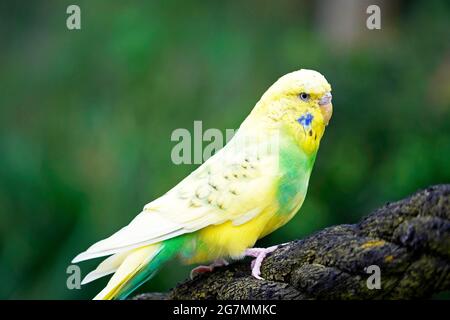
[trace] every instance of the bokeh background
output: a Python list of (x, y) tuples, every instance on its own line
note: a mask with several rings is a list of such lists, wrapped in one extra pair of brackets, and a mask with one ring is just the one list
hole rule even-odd
[[(171, 162), (171, 133), (178, 128), (193, 129), (194, 120), (203, 120), (203, 128), (237, 128), (267, 87), (283, 74), (301, 68), (316, 69), (325, 75), (333, 87), (335, 113), (322, 143), (304, 206), (294, 221), (261, 241), (262, 246), (303, 237), (327, 226), (340, 223), (351, 223), (388, 201), (394, 201), (429, 185), (450, 182), (450, 3), (446, 1), (367, 1), (363, 0), (281, 1), (76, 1), (0, 1), (0, 299), (90, 299), (106, 284), (105, 278), (77, 290), (68, 290), (66, 269), (75, 255), (129, 222), (147, 202), (164, 193), (194, 169), (197, 165), (176, 165)], [(139, 291), (166, 290), (186, 277), (190, 269), (173, 261)], [(381, 6), (382, 30), (366, 29), (366, 8), (370, 3)], [(66, 8), (70, 3), (81, 6), (81, 30), (69, 31), (66, 27)], [(83, 276), (100, 261), (81, 263)]]

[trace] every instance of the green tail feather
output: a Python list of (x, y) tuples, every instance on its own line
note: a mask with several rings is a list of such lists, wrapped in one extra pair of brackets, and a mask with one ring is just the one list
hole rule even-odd
[(179, 252), (181, 247), (185, 240), (185, 238), (181, 236), (166, 240), (161, 243), (162, 247), (161, 249), (152, 260), (121, 288), (117, 295), (114, 299), (122, 300), (126, 299), (130, 294), (147, 281), (152, 278), (163, 264), (174, 257)]

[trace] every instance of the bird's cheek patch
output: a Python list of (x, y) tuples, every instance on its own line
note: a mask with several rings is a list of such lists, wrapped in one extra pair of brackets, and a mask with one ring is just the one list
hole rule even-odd
[(311, 113), (307, 112), (299, 118), (298, 117), (297, 122), (303, 126), (306, 129), (311, 127), (311, 124), (314, 117), (313, 116)]

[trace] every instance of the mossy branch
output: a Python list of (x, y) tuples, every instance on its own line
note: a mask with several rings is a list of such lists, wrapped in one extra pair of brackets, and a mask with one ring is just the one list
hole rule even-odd
[[(338, 225), (323, 230), (304, 239), (291, 242), (279, 248), (264, 260), (261, 271), (265, 280), (257, 280), (250, 275), (250, 264), (248, 259), (223, 267), (217, 268), (211, 273), (203, 274), (179, 284), (168, 293), (149, 293), (138, 295), (134, 299), (398, 299), (425, 298), (442, 291), (450, 289), (450, 185), (437, 185), (421, 191), (408, 198), (387, 205), (375, 211), (354, 225)], [(364, 269), (371, 265), (379, 266), (381, 273), (381, 289), (368, 289), (367, 280), (370, 275)]]

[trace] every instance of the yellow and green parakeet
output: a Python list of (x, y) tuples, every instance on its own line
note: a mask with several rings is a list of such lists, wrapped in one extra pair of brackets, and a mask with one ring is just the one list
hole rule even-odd
[(96, 243), (73, 259), (73, 263), (94, 258), (108, 256), (97, 268), (86, 276), (82, 283), (87, 283), (106, 275), (113, 274), (107, 285), (94, 299), (124, 299), (134, 290), (154, 275), (163, 263), (174, 257), (179, 257), (183, 262), (191, 264), (213, 262), (210, 266), (196, 267), (195, 272), (210, 270), (215, 266), (226, 263), (226, 259), (238, 259), (248, 256), (254, 257), (252, 264), (252, 275), (260, 280), (260, 266), (265, 256), (277, 247), (253, 248), (256, 241), (287, 223), (300, 208), (305, 198), (310, 176), (322, 136), (332, 114), (331, 86), (321, 74), (312, 70), (302, 69), (285, 75), (276, 81), (263, 95), (228, 144), (169, 191), (149, 204), (126, 226), (111, 236)]

